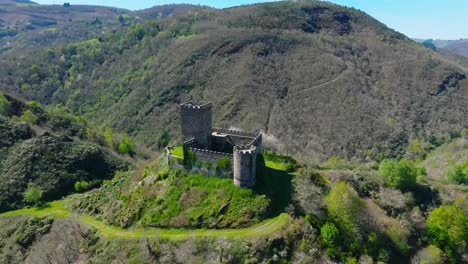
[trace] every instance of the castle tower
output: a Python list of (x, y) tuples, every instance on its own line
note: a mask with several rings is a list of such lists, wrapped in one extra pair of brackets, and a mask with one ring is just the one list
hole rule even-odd
[(193, 138), (198, 146), (200, 148), (207, 149), (211, 149), (212, 118), (212, 106), (210, 102), (194, 101), (188, 101), (188, 102), (181, 104), (181, 116), (182, 138), (182, 143)]
[(240, 187), (252, 187), (255, 185), (256, 177), (256, 147), (252, 145), (242, 145), (240, 146), (235, 146), (233, 156), (234, 156), (233, 161), (234, 182), (235, 186)]

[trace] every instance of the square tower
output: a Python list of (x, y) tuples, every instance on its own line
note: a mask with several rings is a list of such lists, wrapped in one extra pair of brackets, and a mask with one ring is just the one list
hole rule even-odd
[(189, 101), (181, 104), (181, 117), (182, 139), (182, 143), (193, 138), (199, 148), (207, 149), (211, 148), (212, 120), (212, 106), (210, 102), (196, 101)]

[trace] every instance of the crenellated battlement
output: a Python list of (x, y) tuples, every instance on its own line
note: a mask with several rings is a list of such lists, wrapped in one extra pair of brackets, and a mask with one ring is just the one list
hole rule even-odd
[(183, 142), (183, 145), (188, 147), (192, 146), (196, 144), (196, 142), (195, 138), (192, 138)]
[(189, 101), (180, 105), (182, 109), (188, 109), (197, 110), (210, 109), (212, 106), (211, 102), (199, 101)]
[(234, 155), (229, 153), (220, 152), (209, 150), (202, 149), (196, 148), (191, 148), (190, 146), (189, 150), (196, 153), (200, 153), (214, 155), (221, 156), (225, 156), (230, 157)]
[(251, 132), (247, 132), (243, 131), (226, 129), (218, 128), (212, 128), (213, 132), (217, 132), (219, 133), (237, 135), (239, 136), (250, 137), (254, 138), (261, 134), (262, 133)]
[[(262, 153), (262, 133), (258, 132), (247, 132), (238, 130), (218, 128), (212, 128), (212, 103), (204, 101), (197, 101), (191, 100), (180, 105), (181, 124), (184, 155), (183, 159), (173, 156), (169, 147), (166, 151), (169, 164), (176, 167), (183, 166), (187, 170), (193, 170), (211, 175), (213, 174), (219, 177), (233, 177), (234, 184), (238, 187), (245, 187), (250, 188), (255, 185), (256, 177), (256, 166), (257, 154)], [(230, 159), (232, 167), (223, 169), (220, 173), (218, 166), (213, 169), (212, 165), (217, 164), (222, 158), (223, 164), (226, 158)], [(215, 152), (213, 149), (220, 150)]]
[(256, 147), (252, 145), (239, 145), (234, 147), (234, 151), (235, 153), (244, 154), (255, 154), (256, 152)]

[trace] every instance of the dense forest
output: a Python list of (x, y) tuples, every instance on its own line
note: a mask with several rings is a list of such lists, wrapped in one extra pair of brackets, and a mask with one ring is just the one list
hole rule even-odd
[[(468, 63), (464, 60), (417, 43), (358, 10), (319, 1), (306, 0), (277, 2), (220, 9), (189, 5), (168, 5), (137, 11), (88, 6), (0, 5), (0, 263), (468, 263), (468, 120), (466, 108), (468, 92)], [(167, 167), (164, 147), (180, 145), (179, 103), (192, 99), (212, 101), (214, 126), (259, 131), (264, 134), (265, 150), (258, 158), (256, 187), (250, 189), (236, 188), (230, 180)]]

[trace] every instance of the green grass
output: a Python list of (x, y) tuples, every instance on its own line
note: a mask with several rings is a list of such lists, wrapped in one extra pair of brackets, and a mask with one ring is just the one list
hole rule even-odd
[(0, 217), (12, 217), (22, 215), (27, 215), (39, 217), (43, 217), (62, 218), (71, 217), (88, 226), (97, 229), (101, 235), (108, 237), (117, 238), (138, 239), (150, 237), (174, 240), (183, 240), (192, 238), (227, 237), (240, 238), (244, 238), (261, 236), (265, 236), (283, 228), (288, 224), (290, 217), (285, 213), (248, 228), (234, 229), (195, 229), (191, 230), (185, 229), (171, 229), (143, 228), (125, 229), (108, 225), (88, 215), (77, 214), (71, 213), (67, 207), (68, 200), (61, 200), (52, 202), (47, 207), (41, 208), (33, 208), (16, 210), (0, 214)]
[(265, 151), (264, 155), (265, 165), (270, 168), (276, 170), (284, 171), (287, 169), (288, 159), (289, 158), (280, 155), (276, 155), (270, 152)]
[(183, 147), (182, 146), (178, 146), (171, 150), (171, 152), (172, 155), (182, 159), (184, 158), (183, 149)]
[(270, 215), (277, 215), (284, 211), (291, 201), (293, 192), (292, 179), (294, 174), (286, 171), (295, 161), (290, 158), (269, 152), (265, 152), (264, 156), (259, 156), (257, 163), (257, 176), (255, 190), (257, 194), (264, 195), (271, 199), (270, 211)]

